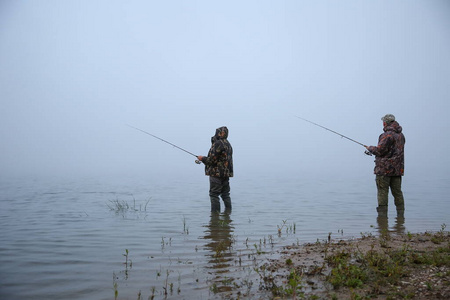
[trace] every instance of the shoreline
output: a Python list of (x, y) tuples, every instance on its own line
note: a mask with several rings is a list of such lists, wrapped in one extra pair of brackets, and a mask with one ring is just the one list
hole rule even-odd
[(355, 239), (346, 239), (322, 241), (300, 245), (286, 246), (280, 250), (280, 258), (270, 259), (265, 263), (258, 266), (255, 270), (259, 276), (259, 288), (255, 284), (252, 292), (237, 288), (236, 292), (227, 295), (221, 294), (226, 299), (363, 299), (450, 299), (450, 234), (443, 223), (441, 230), (436, 232), (427, 231), (422, 233), (394, 233), (386, 231), (377, 236), (369, 234)]
[(279, 257), (266, 260), (255, 268), (258, 278), (250, 283), (254, 289), (245, 289), (246, 285), (237, 286), (231, 291), (215, 294), (221, 299), (410, 299), (450, 299), (450, 232), (445, 230), (446, 225), (443, 224), (440, 231), (428, 231), (420, 233), (401, 233), (385, 231), (376, 236), (369, 234), (353, 239), (331, 239), (298, 245), (286, 246), (279, 250)]

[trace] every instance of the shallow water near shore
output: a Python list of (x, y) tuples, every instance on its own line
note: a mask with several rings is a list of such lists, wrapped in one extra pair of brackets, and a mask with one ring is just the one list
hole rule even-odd
[(448, 196), (450, 188), (446, 180), (416, 181), (410, 178), (404, 178), (403, 190), (405, 194), (406, 211), (404, 220), (397, 220), (391, 196), (388, 220), (376, 220), (376, 189), (373, 177), (345, 180), (290, 179), (282, 178), (243, 178), (231, 180), (233, 212), (214, 214), (209, 213), (208, 183), (207, 178), (168, 179), (133, 178), (59, 179), (2, 179), (0, 189), (0, 299), (114, 299), (116, 291), (118, 299), (137, 299), (140, 291), (143, 300), (153, 295), (155, 299), (201, 299), (220, 298), (221, 294), (237, 286), (247, 289), (258, 289), (251, 281), (256, 275), (253, 267), (265, 259), (277, 256), (277, 250), (286, 245), (299, 244), (320, 240), (359, 237), (363, 234), (376, 234), (385, 227), (394, 232), (419, 232), (439, 229), (450, 222)]

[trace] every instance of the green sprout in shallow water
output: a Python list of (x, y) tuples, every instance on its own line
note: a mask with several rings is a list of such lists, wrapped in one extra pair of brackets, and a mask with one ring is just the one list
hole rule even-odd
[(114, 299), (116, 300), (118, 296), (118, 286), (117, 282), (115, 282), (113, 283), (114, 293)]
[(286, 224), (287, 220), (282, 220), (282, 225), (277, 225), (278, 233), (279, 237), (280, 236), (284, 227), (286, 227)]
[(125, 262), (123, 263), (126, 267), (125, 270), (125, 274), (128, 275), (128, 266), (131, 270), (132, 266), (132, 261), (133, 260), (129, 259), (129, 250), (127, 249), (125, 249), (125, 253), (121, 255), (125, 256)]
[(183, 233), (187, 235), (189, 234), (189, 227), (187, 225), (186, 219), (183, 215), (183, 221), (182, 219), (183, 223)]

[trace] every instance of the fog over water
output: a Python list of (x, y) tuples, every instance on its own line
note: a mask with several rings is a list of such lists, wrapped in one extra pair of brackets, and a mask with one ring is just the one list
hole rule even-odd
[[(332, 233), (334, 239), (358, 237), (361, 232), (377, 233), (385, 229), (395, 232), (439, 230), (442, 224), (450, 224), (449, 184), (450, 40), (450, 1), (163, 1), (59, 0), (24, 1), (0, 0), (0, 299), (111, 299), (117, 282), (120, 297), (134, 299), (140, 290), (146, 299), (156, 287), (156, 299), (164, 299), (164, 273), (182, 292), (172, 298), (212, 299), (211, 287), (225, 279), (242, 286), (257, 263), (287, 244), (313, 242)], [(366, 156), (362, 146), (295, 117), (301, 116), (367, 145), (376, 145), (382, 130), (381, 116), (394, 113), (406, 136), (404, 190), (406, 210), (404, 219), (395, 217), (391, 195), (389, 218), (377, 219), (373, 157)], [(207, 178), (193, 156), (126, 125), (145, 130), (193, 153), (206, 156), (215, 128), (226, 125), (234, 152), (234, 176), (231, 180), (233, 214), (210, 215)], [(224, 241), (230, 245), (226, 266), (215, 266), (214, 254)], [(124, 249), (129, 249), (134, 268), (123, 263)], [(133, 206), (127, 212), (113, 207), (125, 201)]]
[(403, 127), (406, 138), (406, 176), (433, 176), (449, 178), (448, 148), (450, 79), (450, 6), (448, 1), (347, 1), (338, 3), (333, 1), (228, 1), (224, 3), (212, 3), (208, 1), (171, 2), (151, 1), (2, 1), (0, 5), (0, 102), (1, 176), (47, 175), (72, 176), (114, 174), (120, 176), (139, 174), (172, 177), (204, 175), (187, 154), (130, 128), (124, 124), (136, 126), (170, 141), (196, 154), (206, 154), (215, 128), (226, 124), (230, 131), (229, 139), (235, 150), (236, 179), (271, 174), (291, 176), (312, 175), (329, 178), (372, 173), (373, 160), (362, 155), (362, 147), (296, 118), (302, 116), (366, 144), (376, 144), (378, 136), (382, 131), (381, 116), (392, 112)]

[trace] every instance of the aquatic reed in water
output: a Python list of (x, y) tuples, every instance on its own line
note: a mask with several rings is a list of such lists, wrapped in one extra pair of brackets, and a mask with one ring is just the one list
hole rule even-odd
[(151, 196), (145, 203), (139, 203), (138, 207), (136, 204), (136, 200), (133, 196), (133, 200), (131, 204), (128, 201), (116, 199), (114, 200), (110, 200), (108, 204), (107, 202), (107, 207), (112, 211), (125, 217), (125, 215), (129, 212), (147, 212), (147, 207), (151, 199)]

